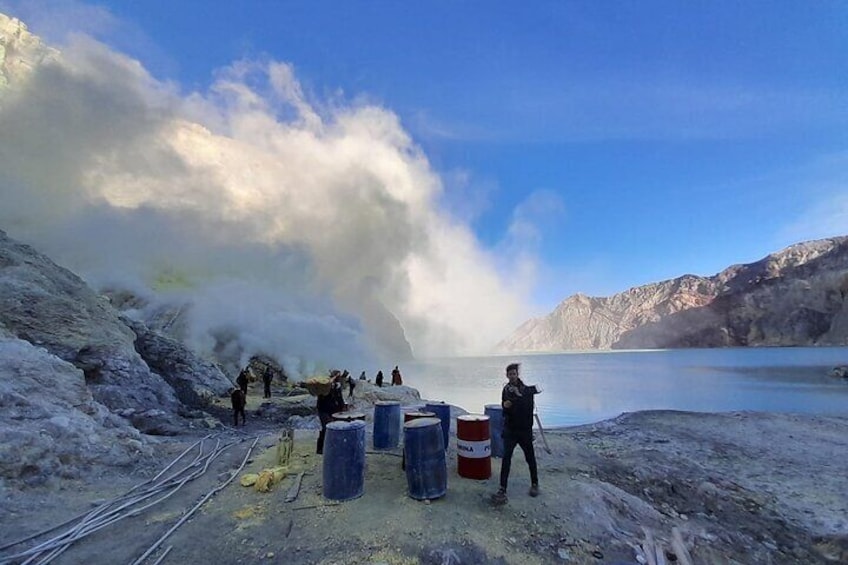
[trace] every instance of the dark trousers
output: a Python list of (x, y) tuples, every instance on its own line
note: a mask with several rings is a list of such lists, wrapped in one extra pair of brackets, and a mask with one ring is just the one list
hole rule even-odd
[(319, 417), (321, 424), (321, 429), (318, 437), (316, 454), (323, 454), (323, 450), (326, 432), (326, 428), (327, 424), (333, 421), (332, 414), (328, 413), (319, 412)]
[(537, 466), (534, 449), (532, 429), (524, 431), (516, 432), (508, 430), (504, 430), (503, 436), (504, 444), (504, 452), (501, 466), (500, 477), (500, 487), (506, 491), (510, 472), (512, 456), (516, 445), (520, 446), (524, 453), (525, 459), (528, 465), (531, 479), (531, 484), (538, 484), (538, 479)]
[(271, 398), (271, 383), (270, 381), (266, 381), (265, 383), (264, 381), (264, 398)]

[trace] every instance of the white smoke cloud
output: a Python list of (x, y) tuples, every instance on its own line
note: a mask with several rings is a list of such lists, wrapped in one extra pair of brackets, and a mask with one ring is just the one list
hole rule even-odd
[(160, 299), (177, 298), (192, 301), (190, 338), (200, 351), (215, 348), (215, 335), (225, 330), (235, 335), (243, 355), (261, 351), (301, 362), (344, 364), (372, 357), (393, 322), (386, 309), (400, 322), (416, 356), (483, 353), (519, 323), (525, 311), (520, 292), (527, 283), (501, 275), (508, 262), (481, 247), (468, 227), (438, 207), (442, 182), (392, 111), (374, 105), (308, 100), (290, 64), (274, 61), (239, 61), (219, 71), (209, 91), (181, 95), (177, 86), (154, 79), (140, 63), (81, 35), (0, 92), (0, 228), (37, 246), (96, 284), (155, 289)]

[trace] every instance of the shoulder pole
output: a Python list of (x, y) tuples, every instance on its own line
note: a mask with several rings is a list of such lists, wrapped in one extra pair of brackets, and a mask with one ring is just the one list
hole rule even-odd
[(540, 433), (544, 446), (545, 451), (549, 454), (553, 453), (552, 452), (547, 442), (542, 424), (538, 415), (538, 413), (534, 413), (534, 416), (539, 429)]

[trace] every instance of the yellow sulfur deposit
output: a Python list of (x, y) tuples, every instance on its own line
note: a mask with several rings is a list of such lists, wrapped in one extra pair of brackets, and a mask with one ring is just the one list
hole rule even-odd
[(247, 473), (242, 476), (240, 480), (240, 484), (245, 487), (253, 486), (257, 481), (260, 475), (253, 473)]
[(274, 484), (279, 483), (285, 476), (286, 472), (283, 467), (276, 467), (274, 468), (266, 468), (259, 474), (254, 486), (257, 492), (269, 492)]
[(274, 481), (274, 475), (272, 471), (268, 469), (264, 469), (259, 475), (256, 481), (254, 486), (257, 492), (269, 492)]
[(326, 376), (314, 376), (305, 380), (304, 385), (307, 390), (314, 396), (322, 396), (328, 394), (330, 391), (332, 386), (332, 382), (330, 378)]

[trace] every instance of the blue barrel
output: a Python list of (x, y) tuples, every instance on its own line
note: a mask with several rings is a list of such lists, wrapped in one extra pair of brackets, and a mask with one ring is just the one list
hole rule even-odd
[(425, 404), (424, 411), (432, 412), (440, 419), (442, 427), (444, 444), (446, 450), (449, 445), (451, 418), (451, 414), (450, 405), (443, 402), (433, 402)]
[(358, 498), (363, 495), (364, 487), (365, 453), (365, 422), (361, 420), (352, 421), (335, 421), (327, 424), (323, 456), (323, 496), (329, 500), (342, 501)]
[(445, 495), (447, 486), (447, 472), (445, 452), (440, 420), (436, 418), (418, 418), (404, 423), (404, 452), (406, 463), (405, 469), (407, 478), (409, 496), (414, 499), (423, 500), (439, 498)]
[(502, 434), (503, 428), (503, 410), (501, 404), (490, 404), (484, 406), (484, 414), (489, 416), (490, 422), (491, 456), (494, 457), (502, 458), (504, 453), (504, 447)]
[(400, 402), (396, 401), (376, 401), (374, 407), (373, 434), (373, 447), (378, 450), (385, 449), (394, 449), (399, 445), (401, 424)]

